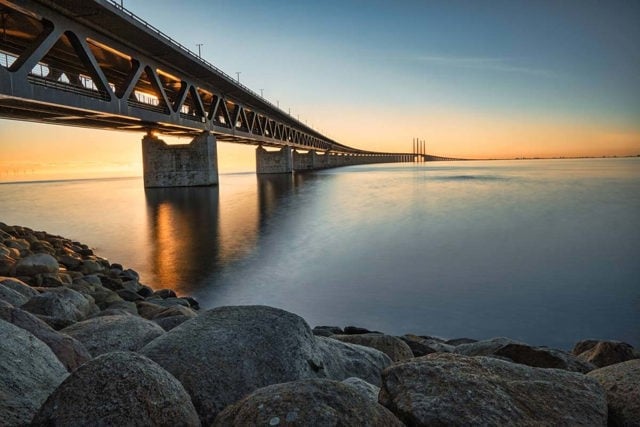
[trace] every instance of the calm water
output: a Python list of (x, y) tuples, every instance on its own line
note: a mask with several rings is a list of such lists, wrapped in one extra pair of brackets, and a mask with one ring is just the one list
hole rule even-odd
[(161, 189), (144, 191), (140, 179), (93, 180), (0, 185), (0, 221), (45, 230), (83, 241), (110, 260), (140, 271), (144, 282), (155, 287), (170, 287), (198, 298), (205, 307), (234, 304), (263, 304), (281, 307), (304, 316), (310, 324), (357, 325), (397, 334), (408, 332), (453, 338), (507, 336), (533, 343), (568, 348), (581, 338), (607, 338), (624, 340), (640, 348), (640, 158), (501, 162), (456, 162), (348, 167), (292, 176), (257, 177), (253, 174), (221, 175), (219, 188)]

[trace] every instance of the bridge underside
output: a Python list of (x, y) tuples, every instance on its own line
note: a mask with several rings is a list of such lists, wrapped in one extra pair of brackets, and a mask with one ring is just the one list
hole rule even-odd
[[(425, 155), (373, 152), (347, 146), (330, 139), (275, 106), (112, 0), (0, 0), (0, 117), (41, 123), (146, 133), (143, 142), (145, 186), (213, 185), (217, 184), (217, 140), (258, 146), (256, 160), (258, 173), (290, 173), (296, 170), (309, 170), (354, 164), (414, 161), (418, 158), (426, 159)], [(153, 134), (193, 137), (192, 143), (179, 146), (168, 146)], [(263, 147), (276, 148), (280, 151), (267, 151)]]

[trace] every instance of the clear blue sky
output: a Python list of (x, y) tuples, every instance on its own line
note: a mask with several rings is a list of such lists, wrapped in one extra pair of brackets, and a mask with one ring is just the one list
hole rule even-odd
[[(202, 56), (232, 76), (239, 70), (241, 81), (274, 102), (341, 142), (371, 150), (410, 151), (412, 137), (426, 138), (429, 151), (435, 154), (472, 157), (640, 154), (640, 1), (545, 0), (527, 1), (299, 1), (123, 0), (124, 6), (196, 52), (198, 43), (203, 43)], [(102, 158), (113, 156), (138, 156), (140, 135), (108, 136), (96, 132), (88, 137), (105, 146)], [(30, 137), (50, 140), (51, 133), (36, 125), (11, 126), (7, 121), (0, 121), (0, 136), (14, 140), (14, 135), (28, 133)], [(66, 129), (60, 132), (61, 144), (70, 139)], [(132, 147), (126, 151), (113, 142), (117, 140)]]

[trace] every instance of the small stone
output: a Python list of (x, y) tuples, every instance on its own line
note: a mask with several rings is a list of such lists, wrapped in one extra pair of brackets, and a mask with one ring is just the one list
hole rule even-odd
[(312, 331), (314, 335), (319, 336), (330, 337), (331, 335), (335, 335), (344, 334), (344, 332), (341, 327), (333, 326), (315, 326)]
[(169, 289), (161, 289), (154, 292), (154, 295), (158, 296), (163, 299), (172, 298), (177, 298), (176, 294), (173, 290)]
[(371, 347), (381, 351), (391, 358), (391, 360), (395, 362), (409, 359), (414, 357), (410, 347), (404, 342), (398, 338), (392, 336), (375, 333), (363, 333), (365, 334), (345, 335), (334, 335), (330, 338), (349, 343)]
[(620, 341), (596, 341), (593, 346), (590, 347), (576, 356), (587, 363), (591, 363), (598, 367), (603, 367), (619, 363), (638, 358), (638, 356), (631, 345)]
[(51, 255), (43, 253), (36, 254), (33, 254), (19, 260), (15, 267), (17, 276), (31, 276), (42, 273), (57, 273), (59, 269), (58, 261)]

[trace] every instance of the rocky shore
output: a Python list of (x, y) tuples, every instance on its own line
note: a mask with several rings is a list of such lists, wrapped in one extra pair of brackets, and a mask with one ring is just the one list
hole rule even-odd
[(506, 338), (478, 341), (467, 338), (449, 340), (409, 334), (397, 337), (357, 327), (318, 326), (312, 329), (300, 316), (267, 306), (235, 306), (201, 310), (193, 298), (177, 295), (173, 290), (141, 284), (138, 273), (98, 256), (86, 245), (44, 232), (0, 223), (0, 424), (10, 426), (34, 425), (79, 426), (236, 426), (259, 425), (275, 426), (529, 425), (640, 425), (640, 354), (628, 344), (616, 341), (584, 340), (577, 343), (571, 352), (529, 345)]

